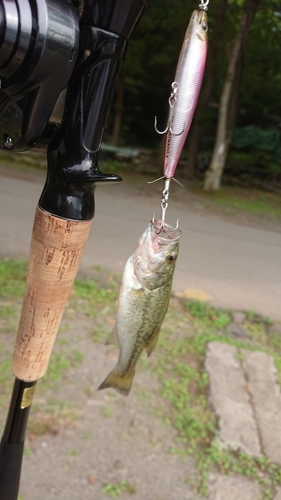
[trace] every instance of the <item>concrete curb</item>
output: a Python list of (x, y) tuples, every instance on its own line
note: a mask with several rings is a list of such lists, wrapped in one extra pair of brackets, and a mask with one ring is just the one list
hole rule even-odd
[(281, 465), (281, 395), (279, 386), (277, 382), (277, 370), (275, 366), (273, 357), (261, 351), (252, 351), (245, 349), (240, 350), (234, 346), (215, 341), (208, 344), (206, 353), (205, 366), (210, 378), (210, 402), (218, 418), (219, 438), (223, 446), (236, 451), (242, 451), (254, 457), (264, 454), (272, 461)]
[(205, 366), (210, 378), (210, 402), (218, 418), (219, 436), (222, 446), (229, 447), (234, 450), (242, 451), (252, 456), (257, 457), (261, 455), (261, 449), (258, 431), (249, 394), (247, 390), (247, 383), (244, 376), (238, 356), (238, 349), (234, 346), (216, 341), (208, 343), (206, 355)]
[(248, 479), (242, 476), (230, 477), (232, 476), (225, 476), (218, 474), (210, 474), (209, 477), (209, 492), (208, 490), (210, 500), (262, 500), (262, 492), (259, 486)]

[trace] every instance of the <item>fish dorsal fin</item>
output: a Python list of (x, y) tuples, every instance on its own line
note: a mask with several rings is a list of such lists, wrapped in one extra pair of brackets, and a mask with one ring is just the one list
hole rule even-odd
[(105, 343), (107, 345), (111, 345), (111, 344), (115, 345), (119, 345), (119, 344), (117, 336), (117, 330), (116, 325), (115, 325), (111, 333)]
[(158, 341), (159, 337), (159, 330), (158, 330), (149, 343), (145, 348), (148, 357), (150, 356)]

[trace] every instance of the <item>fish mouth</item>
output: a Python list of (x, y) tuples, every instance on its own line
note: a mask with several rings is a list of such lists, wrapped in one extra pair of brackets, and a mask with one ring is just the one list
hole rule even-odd
[(182, 234), (182, 231), (178, 228), (178, 224), (174, 229), (172, 226), (161, 220), (157, 220), (159, 221), (154, 221), (153, 220), (152, 225), (156, 234), (155, 238), (157, 241), (159, 245), (165, 245), (170, 244), (177, 243), (180, 238)]

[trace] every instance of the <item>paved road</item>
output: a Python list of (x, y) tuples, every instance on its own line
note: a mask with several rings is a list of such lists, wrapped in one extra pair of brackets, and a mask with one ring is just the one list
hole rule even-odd
[[(281, 321), (281, 237), (279, 233), (242, 226), (207, 216), (199, 216), (189, 211), (187, 207), (178, 203), (169, 207), (168, 222), (173, 223), (178, 217), (183, 234), (180, 243), (180, 254), (174, 277), (174, 291), (189, 297), (196, 297), (209, 300), (212, 305), (239, 310), (251, 310)], [(99, 264), (111, 270), (122, 272), (126, 260), (133, 251), (140, 236), (152, 215), (158, 207), (153, 196), (144, 198), (130, 194), (130, 188), (124, 196), (124, 187), (121, 193), (118, 185), (98, 187), (96, 195), (96, 215), (82, 262), (82, 268)], [(35, 207), (43, 187), (44, 177), (39, 175), (32, 182), (22, 173), (19, 179), (0, 174), (0, 256), (6, 256), (27, 258)]]

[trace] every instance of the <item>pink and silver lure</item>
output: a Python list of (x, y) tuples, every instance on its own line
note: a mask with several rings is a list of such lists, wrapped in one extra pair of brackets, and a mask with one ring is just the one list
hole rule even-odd
[(207, 52), (207, 32), (208, 28), (207, 19), (207, 14), (204, 9), (200, 8), (193, 12), (185, 35), (178, 62), (176, 71), (175, 80), (172, 85), (172, 92), (169, 101), (170, 110), (167, 129), (165, 131), (167, 135), (164, 168), (164, 174), (165, 178), (169, 179), (173, 178), (179, 159), (182, 150), (192, 121), (200, 90), (204, 72)]

